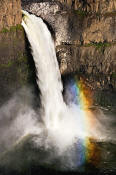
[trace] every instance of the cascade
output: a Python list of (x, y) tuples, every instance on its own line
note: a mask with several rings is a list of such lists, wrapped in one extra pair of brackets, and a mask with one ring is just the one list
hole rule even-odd
[[(57, 127), (59, 119), (60, 119), (60, 113), (62, 113), (62, 109), (65, 108), (65, 104), (63, 100), (62, 93), (63, 88), (62, 86), (61, 77), (59, 69), (54, 46), (54, 41), (53, 41), (50, 33), (42, 19), (33, 15), (29, 15), (28, 13), (23, 11), (25, 15), (22, 24), (26, 32), (32, 48), (32, 52), (35, 63), (35, 64), (37, 71), (37, 84), (41, 91), (41, 99), (42, 105), (44, 109), (44, 121), (46, 125), (47, 128), (51, 127)], [(54, 110), (55, 112), (55, 117), (54, 114)]]

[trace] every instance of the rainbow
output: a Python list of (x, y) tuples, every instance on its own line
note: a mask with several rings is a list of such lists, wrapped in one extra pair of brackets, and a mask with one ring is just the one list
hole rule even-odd
[[(93, 94), (91, 90), (87, 85), (85, 82), (87, 82), (81, 77), (79, 78), (76, 76), (72, 77), (68, 81), (67, 88), (70, 93), (70, 95), (68, 99), (69, 103), (77, 105), (82, 111), (84, 115), (83, 116), (82, 120), (83, 126), (83, 130), (84, 128), (85, 132), (95, 124), (92, 113), (90, 109), (93, 104)], [(99, 147), (96, 142), (92, 138), (84, 137), (84, 139), (80, 139), (77, 145), (79, 150), (77, 166), (80, 167), (84, 165), (86, 165), (90, 164), (96, 167), (98, 164), (100, 160), (100, 151)]]

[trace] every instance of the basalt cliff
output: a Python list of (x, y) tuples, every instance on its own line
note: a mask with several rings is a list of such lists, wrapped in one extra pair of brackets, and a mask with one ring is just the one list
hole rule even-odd
[(0, 84), (0, 95), (1, 99), (7, 98), (15, 90), (31, 82), (35, 74), (33, 61), (31, 61), (31, 57), (28, 45), (28, 43), (23, 30), (21, 26), (21, 9), (27, 10), (29, 12), (41, 17), (46, 23), (52, 34), (55, 41), (56, 51), (57, 56), (59, 63), (60, 68), (62, 75), (66, 76), (75, 73), (84, 78), (90, 88), (94, 90), (99, 89), (103, 90), (105, 89), (115, 91), (116, 87), (116, 19), (116, 0), (48, 0), (10, 0), (4, 0), (0, 2), (0, 14), (1, 18), (0, 27)]

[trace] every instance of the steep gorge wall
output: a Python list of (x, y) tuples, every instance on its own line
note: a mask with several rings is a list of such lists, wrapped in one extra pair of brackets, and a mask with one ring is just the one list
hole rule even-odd
[(1, 105), (12, 96), (12, 94), (16, 91), (26, 83), (28, 78), (28, 67), (29, 67), (25, 51), (25, 35), (22, 27), (21, 26), (21, 17), (22, 19), (21, 10), (21, 1), (19, 0), (0, 0), (0, 105)]

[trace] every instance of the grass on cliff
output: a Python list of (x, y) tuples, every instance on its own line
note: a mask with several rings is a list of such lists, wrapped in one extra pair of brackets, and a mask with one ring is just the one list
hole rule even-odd
[(26, 64), (27, 64), (27, 60), (28, 60), (27, 56), (25, 54), (23, 55), (21, 54), (23, 53), (17, 55), (17, 60), (8, 60), (8, 62), (6, 63), (0, 64), (0, 68), (8, 68), (12, 67), (15, 63), (19, 65), (23, 63)]
[(85, 44), (86, 47), (93, 46), (97, 48), (97, 49), (106, 48), (104, 47), (109, 47), (113, 44), (106, 42), (92, 42), (88, 44)]
[(0, 32), (1, 33), (15, 32), (19, 30), (23, 30), (23, 26), (22, 28), (21, 24), (17, 24), (16, 26), (12, 26), (9, 28), (3, 28)]
[(79, 16), (83, 17), (88, 15), (88, 12), (81, 10), (74, 10), (75, 14), (79, 15)]

